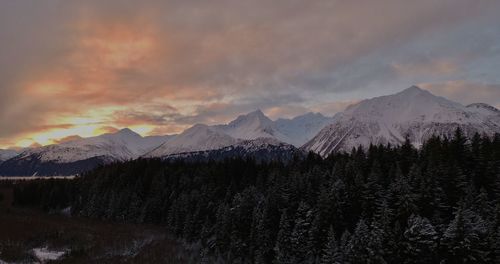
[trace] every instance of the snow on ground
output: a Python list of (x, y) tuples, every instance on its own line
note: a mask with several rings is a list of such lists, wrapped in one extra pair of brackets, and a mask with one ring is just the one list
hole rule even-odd
[(40, 262), (44, 263), (48, 261), (58, 260), (59, 259), (63, 257), (67, 252), (66, 250), (60, 250), (58, 251), (54, 250), (50, 250), (46, 247), (42, 247), (44, 248), (35, 248), (32, 250), (33, 254)]

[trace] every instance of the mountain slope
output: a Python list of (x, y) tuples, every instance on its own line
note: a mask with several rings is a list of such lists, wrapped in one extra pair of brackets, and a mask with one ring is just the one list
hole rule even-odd
[(134, 159), (158, 146), (164, 142), (169, 140), (172, 136), (156, 137), (143, 137), (129, 129), (123, 129), (115, 133), (105, 134), (100, 136), (80, 139), (59, 144), (51, 145), (27, 150), (16, 156), (4, 162), (0, 165), (0, 175), (31, 175), (35, 174), (42, 175), (66, 175), (75, 174), (95, 167), (99, 165), (115, 161), (120, 161)]
[(474, 106), (466, 107), (458, 103), (436, 96), (425, 90), (413, 86), (397, 94), (369, 99), (349, 107), (343, 112), (336, 115), (334, 123), (324, 128), (312, 139), (301, 148), (307, 151), (313, 151), (325, 157), (335, 151), (350, 151), (353, 147), (364, 146), (371, 144), (401, 144), (407, 135), (414, 145), (418, 147), (426, 140), (433, 135), (437, 135), (451, 137), (458, 126), (468, 135), (472, 135), (477, 132), (489, 135), (500, 132), (500, 124), (493, 113), (491, 116), (483, 113), (487, 109), (492, 113), (491, 109), (482, 105), (480, 109)]
[[(291, 119), (280, 119), (276, 121), (271, 121), (262, 111), (258, 110), (244, 115), (240, 115), (234, 120), (227, 124), (210, 126), (198, 124), (188, 129), (154, 150), (143, 156), (148, 157), (164, 157), (179, 154), (210, 151), (220, 149), (231, 146), (237, 146), (242, 147), (239, 143), (243, 141), (247, 144), (252, 141), (261, 142), (265, 139), (269, 142), (279, 142), (299, 146), (311, 138), (324, 126), (332, 120), (320, 114), (315, 114), (311, 113)], [(271, 145), (257, 144), (261, 148), (265, 148)], [(229, 152), (223, 150), (224, 154)], [(216, 152), (211, 152), (212, 156)]]
[(218, 149), (237, 143), (239, 141), (234, 138), (221, 132), (217, 129), (203, 124), (197, 124), (180, 134), (144, 155), (144, 157), (163, 157), (171, 154)]
[(467, 109), (483, 116), (490, 122), (496, 124), (500, 126), (500, 110), (490, 105), (482, 103), (475, 103), (477, 104), (472, 104), (467, 106)]
[(247, 114), (238, 116), (235, 120), (225, 125), (218, 125), (214, 126), (214, 128), (236, 139), (251, 140), (259, 138), (273, 138), (283, 140), (287, 137), (278, 131), (274, 122), (266, 116), (264, 114), (261, 110), (258, 110)]
[(278, 161), (287, 162), (291, 160), (295, 157), (301, 157), (305, 155), (305, 153), (292, 145), (284, 143), (275, 139), (269, 138), (260, 138), (252, 140), (244, 140), (240, 141), (236, 144), (217, 149), (202, 151), (178, 153), (165, 156), (163, 159), (168, 160), (177, 160), (181, 159), (187, 161), (208, 161), (213, 160), (218, 161), (226, 159), (239, 158), (251, 158), (259, 162), (266, 161)]
[(6, 149), (0, 149), (0, 163), (13, 157), (19, 154), (16, 152), (18, 151)]
[(300, 147), (315, 136), (320, 130), (333, 121), (332, 117), (326, 117), (320, 113), (307, 113), (307, 114), (296, 117), (292, 119), (279, 119), (275, 121), (275, 125), (278, 131), (282, 134), (286, 136), (286, 142), (295, 146)]
[(94, 157), (105, 156), (112, 160), (126, 160), (136, 158), (145, 152), (152, 150), (153, 148), (166, 141), (170, 138), (169, 136), (163, 137), (143, 137), (129, 129), (123, 129), (115, 133), (102, 135), (97, 137), (85, 138), (56, 145), (51, 145), (27, 151), (21, 154), (20, 156), (38, 155), (42, 161), (52, 161), (60, 163), (65, 163), (88, 159)]
[(225, 125), (216, 125), (214, 127), (222, 132), (231, 136), (236, 139), (251, 140), (259, 138), (272, 138), (299, 147), (301, 146), (313, 137), (322, 128), (331, 123), (332, 119), (319, 113), (309, 113), (290, 119), (285, 119), (281, 118), (275, 121), (273, 121), (266, 116), (261, 110), (258, 110), (247, 114), (239, 116), (233, 121)]

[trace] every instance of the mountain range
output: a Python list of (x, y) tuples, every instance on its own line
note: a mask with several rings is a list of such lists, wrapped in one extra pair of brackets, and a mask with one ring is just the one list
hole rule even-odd
[(250, 157), (260, 160), (289, 160), (295, 155), (299, 155), (312, 151), (326, 157), (332, 152), (349, 151), (355, 147), (373, 144), (401, 144), (408, 137), (415, 147), (419, 147), (425, 140), (434, 135), (451, 137), (458, 126), (469, 136), (475, 133), (490, 135), (500, 132), (500, 111), (492, 106), (480, 103), (465, 106), (442, 97), (436, 96), (425, 90), (413, 86), (399, 93), (365, 100), (351, 106), (332, 117), (327, 117), (319, 113), (310, 113), (290, 119), (271, 120), (260, 110), (239, 116), (228, 124), (212, 125), (197, 124), (177, 135), (143, 137), (129, 129), (125, 128), (117, 132), (89, 138), (81, 138), (68, 142), (24, 150), (20, 154), (14, 151), (0, 150), (0, 175), (68, 175), (77, 174), (103, 164), (139, 158), (153, 158), (197, 160), (216, 160), (233, 157)]

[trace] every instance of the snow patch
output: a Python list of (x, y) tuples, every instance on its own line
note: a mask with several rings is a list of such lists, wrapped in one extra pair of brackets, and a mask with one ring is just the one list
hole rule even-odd
[(31, 251), (36, 259), (43, 263), (44, 263), (48, 261), (52, 261), (61, 259), (68, 251), (66, 250), (50, 250), (46, 247), (42, 247), (44, 248), (35, 248)]

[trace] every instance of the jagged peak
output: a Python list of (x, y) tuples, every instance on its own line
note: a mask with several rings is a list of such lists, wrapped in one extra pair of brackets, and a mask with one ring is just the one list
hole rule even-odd
[(251, 112), (245, 115), (240, 115), (239, 117), (253, 118), (257, 118), (263, 120), (271, 120), (261, 111), (263, 110), (258, 109), (256, 110)]
[(198, 123), (185, 130), (182, 134), (189, 132), (200, 131), (212, 130), (211, 127), (205, 124)]
[(432, 95), (429, 91), (421, 88), (415, 85), (412, 86), (404, 90), (397, 94), (402, 95), (408, 95), (412, 96), (419, 95)]
[(261, 109), (257, 109), (253, 111), (248, 113), (247, 116), (265, 116), (265, 115)]
[(260, 122), (261, 123), (269, 123), (273, 121), (267, 117), (260, 109), (258, 109), (254, 111), (243, 115), (238, 116), (235, 120), (229, 123), (230, 127), (232, 125), (242, 124), (241, 123), (250, 121), (252, 122), (256, 120)]
[(137, 137), (138, 135), (140, 138), (140, 135), (129, 128), (124, 128), (120, 130), (115, 133), (117, 135), (125, 135)]

